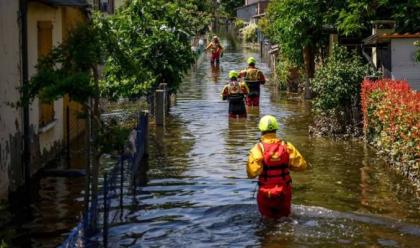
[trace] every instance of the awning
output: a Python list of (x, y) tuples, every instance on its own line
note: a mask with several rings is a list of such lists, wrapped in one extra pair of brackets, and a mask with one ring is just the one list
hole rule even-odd
[(380, 44), (389, 43), (390, 39), (385, 36), (383, 35), (385, 34), (375, 34), (363, 39), (363, 43), (366, 45), (375, 45)]
[(373, 45), (389, 43), (391, 39), (401, 39), (416, 38), (420, 38), (420, 32), (416, 33), (406, 33), (402, 34), (398, 33), (386, 34), (375, 34), (368, 37), (363, 40), (363, 43), (366, 45)]

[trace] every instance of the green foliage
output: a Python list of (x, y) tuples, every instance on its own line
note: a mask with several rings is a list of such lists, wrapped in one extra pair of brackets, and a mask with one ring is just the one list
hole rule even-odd
[(245, 22), (241, 19), (240, 18), (236, 18), (234, 21), (234, 24), (237, 29), (240, 29), (244, 27), (245, 26)]
[(38, 71), (32, 78), (28, 84), (27, 88), (23, 89), (26, 93), (24, 97), (23, 101), (30, 101), (37, 96), (46, 101), (50, 101), (55, 100), (67, 94), (74, 100), (80, 102), (86, 101), (89, 96), (93, 96), (98, 94), (91, 76), (94, 66), (102, 61), (102, 47), (99, 41), (99, 34), (97, 29), (91, 25), (87, 24), (76, 27), (70, 34), (66, 41), (53, 49), (50, 54), (40, 59), (36, 67)]
[(243, 38), (245, 42), (256, 42), (257, 40), (257, 30), (258, 26), (256, 24), (252, 23), (241, 29), (241, 33)]
[(280, 56), (276, 64), (276, 71), (278, 86), (281, 90), (287, 90), (295, 92), (298, 90), (298, 87), (302, 80), (303, 76), (303, 71), (295, 64), (294, 64), (285, 57), (281, 56)]
[(326, 38), (329, 31), (325, 29), (338, 29), (339, 35), (350, 36), (348, 35), (363, 37), (370, 35), (371, 21), (376, 20), (392, 19), (396, 21), (396, 32), (420, 32), (420, 1), (416, 0), (380, 0), (376, 1), (368, 0), (345, 0), (341, 1), (325, 0), (274, 0), (270, 2), (267, 13), (267, 26), (262, 28), (263, 32), (274, 42), (281, 45), (282, 53), (295, 63), (300, 65), (303, 63), (302, 54), (303, 47), (308, 46), (318, 48), (326, 44)]
[(337, 26), (339, 31), (341, 31), (344, 35), (361, 34), (365, 31), (365, 35), (370, 32), (370, 21), (375, 20), (387, 20), (391, 19), (396, 21), (396, 32), (415, 32), (420, 30), (420, 15), (418, 14), (420, 11), (420, 2), (416, 0), (380, 0), (376, 1), (366, 0), (349, 0), (335, 3), (333, 11), (331, 11), (333, 18), (337, 17), (338, 19)]
[(270, 25), (269, 20), (265, 15), (264, 17), (263, 17), (259, 20), (257, 24), (259, 29), (262, 30), (267, 30), (267, 29), (269, 26)]
[(313, 80), (313, 89), (317, 96), (314, 102), (315, 109), (322, 112), (323, 111), (336, 110), (341, 111), (351, 106), (353, 99), (358, 98), (359, 96), (361, 82), (365, 76), (369, 74), (369, 67), (362, 62), (360, 57), (353, 53), (349, 53), (344, 47), (334, 46), (333, 55), (327, 60), (326, 64), (317, 71)]
[(222, 0), (221, 2), (221, 6), (224, 11), (228, 14), (230, 18), (232, 18), (236, 16), (236, 8), (241, 7), (244, 3), (244, 1), (242, 0)]
[[(38, 72), (31, 80), (28, 88), (22, 89), (26, 93), (23, 101), (30, 101), (37, 96), (46, 101), (56, 100), (67, 93), (73, 100), (84, 102), (91, 96), (98, 96), (114, 99), (121, 97), (132, 97), (146, 94), (160, 83), (167, 82), (171, 92), (176, 91), (182, 80), (183, 74), (194, 60), (194, 55), (190, 47), (190, 37), (205, 28), (209, 20), (209, 15), (205, 13), (206, 7), (197, 0), (182, 1), (178, 0), (167, 1), (163, 0), (134, 0), (118, 10), (116, 14), (111, 16), (94, 15), (91, 23), (82, 25), (73, 30), (66, 41), (53, 49), (49, 55), (39, 60), (37, 67)], [(98, 86), (92, 76), (98, 64), (104, 64), (103, 75)]]
[(8, 248), (8, 245), (2, 240), (0, 243), (0, 248)]
[(107, 47), (110, 54), (105, 64), (104, 75), (101, 86), (105, 95), (111, 98), (116, 98), (121, 95), (130, 97), (144, 94), (155, 87), (160, 83), (166, 82), (170, 91), (175, 92), (182, 81), (182, 77), (185, 71), (189, 69), (194, 60), (194, 54), (191, 50), (190, 40), (191, 36), (204, 28), (207, 18), (204, 14), (199, 12), (196, 6), (189, 1), (135, 0), (115, 15), (100, 19), (99, 24), (102, 28), (103, 39), (107, 42)]
[(272, 41), (281, 45), (282, 54), (288, 58), (292, 62), (299, 65), (303, 65), (302, 49), (306, 46), (311, 46), (316, 47), (320, 42), (322, 34), (322, 28), (324, 12), (323, 9), (324, 5), (323, 1), (317, 0), (274, 0), (269, 5), (267, 13), (267, 18), (270, 25), (263, 31)]
[(100, 148), (101, 152), (110, 154), (115, 151), (121, 154), (124, 150), (124, 148), (127, 142), (127, 138), (130, 132), (135, 126), (131, 126), (127, 127), (119, 123), (115, 120), (111, 120), (109, 123), (105, 124), (106, 128), (102, 128), (98, 139), (98, 144), (100, 144)]

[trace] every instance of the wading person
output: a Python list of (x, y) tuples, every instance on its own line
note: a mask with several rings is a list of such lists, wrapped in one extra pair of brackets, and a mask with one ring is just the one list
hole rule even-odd
[(275, 133), (279, 128), (276, 118), (267, 114), (259, 121), (259, 129), (261, 132), (260, 142), (255, 145), (251, 150), (248, 158), (247, 169), (248, 178), (254, 178), (258, 176), (258, 181), (259, 187), (257, 196), (257, 200), (259, 211), (264, 217), (273, 218), (277, 218), (289, 216), (291, 212), (292, 180), (288, 170), (301, 171), (306, 169), (307, 163), (297, 149), (290, 143), (280, 139)]
[(247, 106), (259, 106), (260, 86), (261, 84), (265, 84), (266, 79), (265, 78), (262, 72), (257, 68), (256, 67), (256, 59), (252, 57), (251, 57), (247, 59), (248, 68), (240, 72), (240, 77), (243, 78), (248, 87), (250, 92), (247, 96), (246, 101)]
[(229, 72), (230, 82), (223, 88), (221, 96), (223, 100), (228, 100), (229, 104), (229, 117), (233, 118), (240, 117), (246, 117), (246, 109), (244, 100), (246, 95), (248, 94), (248, 89), (246, 84), (239, 82), (238, 79), (239, 73), (233, 70)]
[(211, 41), (206, 48), (206, 51), (210, 50), (211, 54), (211, 58), (210, 61), (212, 66), (217, 65), (220, 63), (220, 57), (222, 56), (223, 52), (223, 48), (220, 43), (219, 38), (216, 36), (214, 36)]

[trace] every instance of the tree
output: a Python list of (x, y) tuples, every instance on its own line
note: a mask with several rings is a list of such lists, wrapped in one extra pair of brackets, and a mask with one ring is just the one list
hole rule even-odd
[(416, 0), (378, 0), (374, 1), (370, 0), (347, 0), (340, 4), (340, 3), (333, 5), (335, 10), (332, 17), (338, 19), (337, 26), (338, 30), (345, 35), (370, 35), (370, 21), (375, 20), (396, 20), (396, 32), (406, 33), (407, 32), (416, 32), (420, 31), (420, 6), (420, 2)]
[[(175, 92), (182, 81), (183, 74), (194, 61), (194, 55), (191, 50), (190, 43), (191, 36), (205, 27), (208, 22), (206, 13), (199, 11), (195, 0), (182, 1), (178, 0), (132, 0), (112, 16), (106, 16), (96, 13), (92, 21), (76, 28), (71, 32), (68, 39), (53, 49), (51, 53), (45, 57), (40, 59), (37, 65), (37, 71), (23, 91), (26, 95), (20, 100), (27, 103), (38, 97), (43, 100), (53, 101), (65, 95), (83, 105), (87, 116), (88, 142), (88, 152), (90, 162), (87, 166), (87, 179), (92, 174), (92, 183), (87, 184), (85, 199), (89, 200), (89, 192), (96, 192), (98, 180), (99, 164), (99, 158), (103, 151), (99, 149), (105, 147), (100, 144), (103, 135), (116, 134), (115, 141), (122, 141), (121, 136), (113, 130), (104, 130), (100, 117), (100, 97), (112, 100), (122, 97), (136, 97), (145, 95), (156, 87), (160, 83), (168, 83), (170, 92)], [(101, 80), (98, 71), (99, 64), (104, 66), (103, 74)], [(91, 196), (96, 198), (96, 193)], [(106, 140), (112, 140), (111, 136)]]
[(228, 17), (232, 18), (236, 17), (236, 9), (244, 4), (244, 1), (242, 0), (222, 0), (221, 2), (221, 6), (224, 12), (226, 12), (228, 15)]
[(282, 55), (286, 57), (293, 64), (304, 67), (306, 81), (305, 90), (305, 97), (310, 98), (310, 91), (309, 78), (313, 78), (315, 70), (315, 53), (325, 40), (325, 36), (323, 33), (324, 16), (326, 6), (324, 1), (320, 0), (274, 0), (269, 5), (267, 15), (269, 25), (264, 31), (267, 36), (273, 41), (280, 44)]
[(191, 49), (190, 41), (191, 37), (204, 28), (209, 19), (203, 12), (198, 11), (198, 7), (191, 1), (137, 0), (130, 2), (127, 7), (111, 17), (103, 17), (100, 22), (103, 32), (103, 38), (106, 42), (110, 55), (105, 64), (104, 77), (102, 81), (103, 91), (108, 97), (115, 98), (119, 96), (137, 96), (146, 94), (160, 83), (167, 83), (170, 91), (175, 92), (182, 81), (182, 76), (194, 60), (194, 55)]

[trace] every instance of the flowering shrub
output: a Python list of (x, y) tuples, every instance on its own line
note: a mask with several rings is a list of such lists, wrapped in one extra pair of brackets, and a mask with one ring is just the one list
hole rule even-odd
[(385, 79), (376, 81), (364, 80), (362, 84), (361, 93), (361, 100), (364, 124), (364, 132), (369, 142), (370, 142), (390, 157), (393, 161), (397, 163), (410, 165), (409, 170), (419, 174), (420, 152), (420, 93), (411, 89), (406, 81), (399, 81)]

